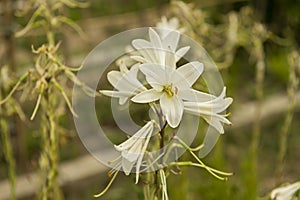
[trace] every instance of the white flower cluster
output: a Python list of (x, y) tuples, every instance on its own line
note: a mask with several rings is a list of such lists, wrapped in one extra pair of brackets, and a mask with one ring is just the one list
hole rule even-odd
[[(157, 113), (161, 115), (162, 122), (156, 122), (152, 120), (147, 123), (129, 139), (121, 144), (114, 147), (121, 152), (122, 160), (122, 168), (125, 173), (129, 174), (135, 165), (136, 171), (136, 181), (138, 181), (139, 170), (150, 139), (155, 130), (163, 129), (163, 125), (168, 125), (172, 128), (178, 127), (182, 119), (183, 113), (186, 112), (202, 117), (207, 123), (215, 128), (220, 133), (224, 133), (223, 123), (230, 124), (230, 122), (223, 113), (232, 102), (232, 98), (226, 97), (226, 88), (224, 88), (221, 94), (217, 96), (199, 91), (192, 88), (193, 84), (199, 79), (204, 69), (204, 65), (198, 61), (189, 62), (179, 67), (177, 62), (189, 51), (190, 47), (177, 48), (180, 38), (180, 32), (168, 29), (164, 31), (162, 29), (158, 32), (149, 27), (149, 40), (139, 39), (132, 40), (132, 46), (135, 51), (130, 57), (125, 57), (117, 62), (119, 66), (119, 71), (112, 71), (108, 73), (107, 79), (116, 90), (100, 90), (102, 94), (116, 98), (118, 98), (121, 105), (129, 101), (141, 104), (148, 104), (156, 109)], [(145, 80), (141, 81), (138, 77), (138, 73), (144, 74)]]

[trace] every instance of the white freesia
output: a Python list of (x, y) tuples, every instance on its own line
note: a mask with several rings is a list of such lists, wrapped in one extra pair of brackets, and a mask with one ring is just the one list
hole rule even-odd
[(131, 137), (124, 142), (118, 145), (115, 145), (116, 150), (120, 151), (121, 153), (122, 161), (121, 165), (123, 170), (126, 175), (129, 175), (132, 170), (132, 169), (135, 165), (136, 171), (136, 184), (138, 181), (139, 177), (140, 169), (143, 159), (145, 152), (151, 137), (155, 129), (155, 123), (154, 121), (150, 121), (145, 125)]
[(221, 94), (217, 97), (215, 97), (208, 101), (192, 101), (184, 102), (184, 110), (192, 114), (200, 116), (209, 124), (215, 128), (218, 132), (223, 133), (224, 133), (224, 129), (222, 123), (229, 124), (230, 126), (231, 122), (226, 118), (226, 115), (221, 114), (219, 114), (224, 112), (229, 106), (232, 103), (233, 99), (229, 97), (226, 97), (226, 90), (225, 86)]
[(116, 70), (111, 71), (107, 74), (107, 78), (108, 80), (115, 89), (116, 90), (100, 90), (100, 93), (104, 94), (104, 95), (113, 97), (118, 98), (119, 98), (119, 104), (123, 105), (131, 97), (146, 89), (140, 82), (137, 78), (138, 68), (138, 64), (132, 66), (129, 71), (125, 63), (120, 63), (120, 71), (114, 71)]
[(272, 189), (271, 196), (270, 194), (272, 200), (292, 200), (292, 198), (296, 192), (300, 189), (300, 182), (297, 182), (286, 186), (280, 187), (273, 190)]
[(158, 30), (162, 38), (165, 38), (170, 32), (175, 30), (181, 32), (179, 33), (183, 33), (185, 29), (181, 27), (180, 26), (178, 18), (174, 17), (168, 20), (165, 16), (162, 16), (160, 21), (156, 24), (157, 28), (159, 28), (159, 30)]
[(138, 94), (131, 99), (133, 102), (140, 103), (148, 103), (153, 102), (159, 100), (162, 112), (166, 119), (168, 123), (172, 128), (176, 128), (179, 124), (181, 120), (184, 108), (183, 100), (192, 100), (196, 99), (201, 100), (208, 100), (212, 98), (212, 95), (200, 92), (193, 89), (191, 87), (199, 77), (203, 71), (203, 64), (197, 61), (188, 63), (176, 69), (155, 64), (144, 64), (140, 65), (140, 70), (145, 74), (147, 82), (153, 87)]
[(183, 47), (177, 50), (178, 43), (180, 38), (180, 33), (176, 31), (170, 31), (166, 37), (162, 39), (153, 28), (149, 28), (149, 35), (150, 41), (142, 39), (136, 39), (132, 41), (133, 47), (141, 54), (136, 56), (131, 57), (141, 63), (150, 63), (164, 65), (168, 66), (175, 67), (176, 62), (185, 55), (190, 48), (189, 46)]

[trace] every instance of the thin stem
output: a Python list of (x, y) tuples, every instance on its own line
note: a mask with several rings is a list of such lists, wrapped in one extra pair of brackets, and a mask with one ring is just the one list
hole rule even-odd
[(15, 176), (15, 160), (13, 156), (12, 148), (11, 143), (11, 139), (9, 135), (8, 127), (7, 123), (5, 119), (1, 117), (0, 119), (1, 133), (3, 143), (3, 147), (5, 158), (8, 164), (8, 171), (10, 184), (11, 198), (13, 200), (17, 199), (16, 198), (16, 194), (15, 187), (16, 183)]
[(10, 92), (4, 99), (0, 101), (0, 105), (4, 103), (10, 98), (11, 98), (11, 97), (15, 92), (23, 81), (28, 77), (29, 73), (28, 72), (24, 74), (18, 81)]
[(33, 112), (30, 118), (30, 120), (33, 120), (35, 117), (39, 107), (40, 107), (40, 105), (42, 97), (44, 90), (44, 84), (41, 84), (41, 86), (37, 101), (36, 100), (36, 104)]
[(111, 186), (117, 176), (117, 175), (120, 170), (120, 167), (114, 174), (109, 183), (106, 187), (101, 193), (94, 195), (95, 199), (96, 198), (100, 197), (106, 193)]
[(200, 162), (198, 163), (211, 174), (215, 177), (221, 180), (227, 180), (227, 178), (225, 177), (221, 177), (215, 173), (212, 169), (204, 164), (193, 151), (192, 152), (188, 145), (186, 145), (184, 141), (183, 141), (179, 138), (177, 136), (173, 137), (178, 140), (188, 151), (197, 161), (198, 162)]
[(168, 165), (171, 166), (191, 166), (203, 168), (208, 168), (213, 172), (217, 173), (221, 175), (228, 176), (232, 176), (233, 174), (234, 173), (223, 172), (218, 170), (205, 165), (203, 165), (199, 163), (195, 163), (191, 161), (187, 161), (185, 162), (173, 162)]
[(45, 93), (42, 104), (43, 114), (44, 112), (43, 118), (42, 129), (43, 135), (42, 139), (43, 143), (43, 147), (42, 154), (40, 160), (40, 165), (42, 172), (43, 179), (43, 183), (41, 193), (41, 199), (56, 199), (60, 197), (56, 194), (57, 188), (56, 178), (58, 173), (57, 165), (58, 161), (58, 141), (56, 131), (56, 121), (54, 115), (54, 111), (53, 100), (51, 94), (50, 88), (45, 89)]
[(67, 105), (69, 109), (73, 115), (73, 116), (78, 117), (78, 116), (75, 112), (73, 108), (69, 99), (64, 91), (63, 87), (53, 78), (51, 80), (54, 84), (55, 87), (60, 91), (64, 98)]
[[(10, 184), (11, 198), (12, 200), (16, 200), (16, 194), (15, 187), (16, 183), (15, 176), (15, 160), (13, 155), (13, 151), (11, 143), (11, 139), (9, 133), (8, 125), (6, 120), (1, 115), (0, 118), (0, 122), (1, 138), (2, 136), (4, 155), (6, 160), (8, 164), (8, 171)], [(0, 104), (0, 113), (3, 114), (4, 112)], [(2, 92), (0, 87), (0, 98)]]

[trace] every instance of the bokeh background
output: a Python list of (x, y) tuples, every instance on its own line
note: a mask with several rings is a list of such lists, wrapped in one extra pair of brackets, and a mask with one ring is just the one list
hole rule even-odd
[[(173, 200), (186, 199), (193, 200), (206, 199), (252, 200), (267, 197), (272, 189), (285, 183), (300, 181), (300, 133), (300, 94), (297, 86), (300, 73), (300, 57), (299, 53), (300, 35), (300, 0), (210, 0), (179, 1), (161, 0), (90, 0), (84, 8), (63, 5), (57, 12), (75, 22), (79, 27), (61, 26), (55, 32), (56, 41), (61, 41), (59, 56), (67, 66), (79, 67), (86, 56), (97, 44), (115, 34), (132, 28), (154, 26), (165, 16), (169, 19), (175, 16), (179, 21), (180, 27), (184, 28), (186, 34), (200, 43), (206, 50), (219, 67), (226, 86), (228, 95), (235, 98), (230, 110), (233, 126), (225, 128), (225, 134), (221, 136), (215, 148), (204, 160), (210, 166), (235, 173), (226, 181), (217, 180), (204, 170), (193, 168), (181, 168), (181, 174), (169, 176), (168, 181), (169, 198)], [(24, 28), (41, 1), (9, 0), (0, 0), (0, 67), (8, 66), (10, 73), (10, 84), (2, 78), (0, 87), (3, 92), (2, 99), (6, 96), (21, 75), (34, 66), (36, 55), (32, 53), (32, 45), (36, 48), (47, 42), (46, 31), (40, 28), (32, 28), (16, 38), (16, 33)], [(93, 195), (102, 190), (109, 181), (106, 168), (91, 157), (81, 143), (74, 127), (72, 115), (67, 109), (57, 120), (60, 126), (59, 143), (59, 172), (57, 176), (63, 198), (72, 200), (93, 199)], [(42, 150), (40, 112), (33, 121), (29, 120), (36, 99), (18, 102), (23, 89), (21, 88), (12, 96), (19, 104), (25, 115), (23, 121), (15, 114), (5, 114), (0, 110), (2, 135), (5, 120), (10, 137), (16, 174), (15, 187), (17, 199), (33, 199), (36, 195), (40, 182), (39, 171), (39, 160)], [(127, 177), (121, 173), (103, 199), (143, 199), (143, 192), (140, 184), (134, 184), (134, 176)], [(9, 179), (11, 167), (7, 158), (6, 138), (2, 136), (0, 142), (0, 199), (11, 199)], [(97, 103), (98, 117), (107, 132), (111, 134), (112, 140), (118, 141), (119, 130), (114, 124), (111, 113), (107, 108), (110, 104), (110, 100), (106, 98)], [(200, 121), (199, 137), (195, 145), (204, 138), (205, 123)], [(67, 81), (65, 85), (67, 95), (71, 96), (73, 83)], [(137, 118), (143, 115), (138, 107), (134, 112)], [(103, 80), (102, 86), (107, 88), (108, 82)]]

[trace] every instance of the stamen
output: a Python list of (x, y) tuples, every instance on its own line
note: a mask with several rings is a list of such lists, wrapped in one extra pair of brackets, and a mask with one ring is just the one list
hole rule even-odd
[(176, 87), (175, 88), (175, 93), (172, 88), (173, 88), (172, 84), (169, 85), (165, 85), (163, 88), (163, 91), (167, 93), (167, 95), (171, 97), (175, 95), (173, 94), (177, 94)]

